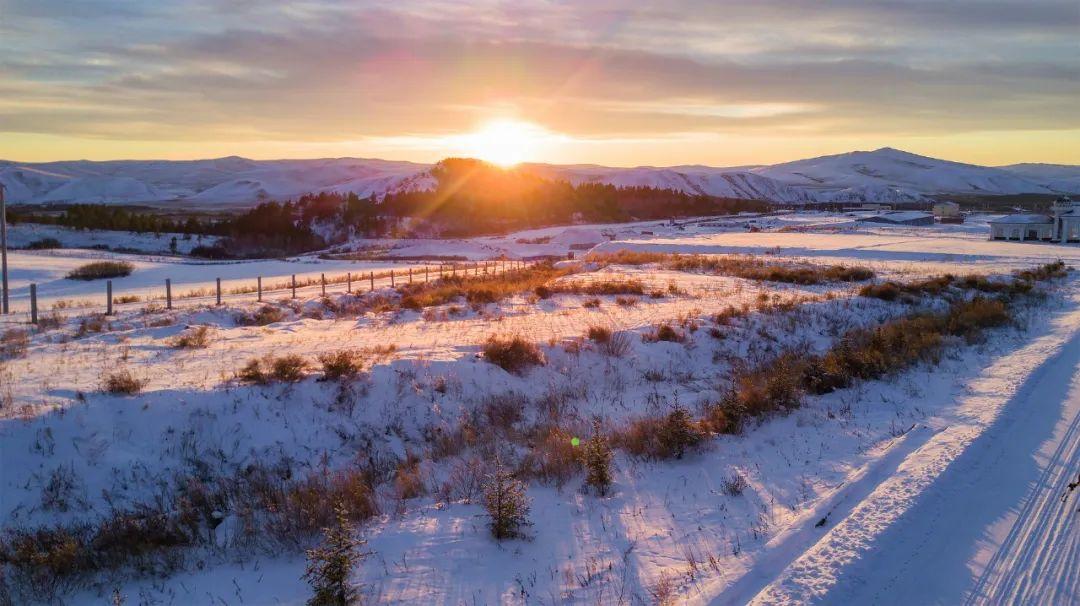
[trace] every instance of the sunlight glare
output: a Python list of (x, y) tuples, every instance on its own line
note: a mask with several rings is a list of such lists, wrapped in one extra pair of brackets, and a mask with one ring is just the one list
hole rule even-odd
[(489, 121), (471, 134), (464, 135), (462, 148), (466, 155), (505, 167), (510, 167), (525, 161), (532, 159), (549, 135), (542, 127), (530, 123), (507, 119)]

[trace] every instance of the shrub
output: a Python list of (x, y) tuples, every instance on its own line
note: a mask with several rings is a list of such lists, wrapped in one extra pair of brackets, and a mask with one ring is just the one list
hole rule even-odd
[(58, 239), (50, 237), (45, 237), (33, 241), (28, 244), (26, 248), (32, 250), (57, 249), (62, 247), (61, 243)]
[(93, 333), (99, 333), (107, 329), (108, 326), (105, 314), (92, 314), (80, 318), (79, 325), (76, 331), (76, 337), (80, 338)]
[(584, 446), (584, 463), (586, 471), (585, 484), (592, 488), (601, 496), (605, 496), (612, 483), (612, 474), (611, 467), (613, 454), (607, 438), (600, 432), (600, 428), (596, 426), (592, 437), (587, 440)]
[(643, 336), (643, 339), (648, 342), (656, 342), (663, 341), (668, 342), (681, 343), (685, 341), (686, 337), (672, 326), (666, 323), (658, 326), (654, 331)]
[(132, 395), (138, 393), (145, 385), (145, 381), (135, 378), (129, 370), (125, 369), (120, 370), (107, 374), (103, 380), (102, 388), (106, 393), (121, 395)]
[(277, 307), (270, 305), (264, 305), (257, 310), (251, 313), (242, 313), (235, 316), (235, 320), (239, 325), (246, 326), (265, 326), (283, 320), (285, 315), (283, 310)]
[(240, 381), (257, 384), (267, 384), (273, 381), (288, 382), (296, 382), (302, 380), (304, 376), (304, 372), (310, 364), (301, 356), (296, 354), (289, 354), (280, 357), (266, 356), (262, 358), (253, 358), (237, 373), (237, 377)]
[(732, 476), (722, 481), (722, 487), (725, 493), (731, 496), (740, 496), (749, 486), (748, 482), (741, 474), (735, 473)]
[(273, 359), (270, 365), (270, 376), (275, 380), (283, 382), (294, 382), (302, 380), (304, 376), (304, 372), (309, 366), (308, 362), (301, 356), (297, 354), (288, 354)]
[(601, 299), (594, 297), (585, 300), (582, 304), (583, 307), (587, 309), (595, 309), (601, 307)]
[(171, 347), (179, 349), (200, 349), (208, 347), (209, 343), (210, 330), (209, 326), (202, 325), (200, 326), (192, 327), (175, 337), (171, 342)]
[(483, 490), (484, 506), (489, 518), (489, 526), (492, 536), (497, 540), (524, 537), (525, 528), (531, 525), (529, 519), (530, 501), (526, 493), (524, 485), (496, 460), (494, 471), (488, 477)]
[(557, 291), (574, 294), (597, 295), (644, 295), (646, 291), (645, 285), (640, 280), (608, 280), (586, 283), (572, 283), (559, 286)]
[(617, 438), (616, 443), (633, 455), (662, 459), (681, 459), (688, 450), (701, 444), (705, 440), (705, 435), (686, 409), (677, 405), (670, 413), (661, 418), (649, 417), (637, 419), (623, 432)]
[(114, 304), (125, 304), (136, 303), (140, 301), (140, 297), (136, 295), (122, 295), (114, 297)]
[(596, 343), (600, 344), (609, 343), (614, 332), (609, 328), (597, 325), (593, 325), (588, 327), (586, 334), (587, 338)]
[(719, 409), (713, 412), (714, 431), (721, 433), (735, 433), (743, 416), (764, 417), (770, 414), (789, 411), (799, 407), (802, 401), (803, 357), (794, 351), (779, 356), (771, 362), (757, 367), (738, 370), (734, 373), (731, 386), (719, 404)]
[(625, 307), (630, 307), (634, 306), (638, 303), (638, 299), (634, 297), (617, 296), (615, 299), (615, 303), (620, 306)]
[(122, 277), (130, 275), (135, 268), (130, 262), (116, 261), (100, 261), (83, 265), (69, 272), (66, 277), (67, 279), (80, 280), (91, 280)]
[(319, 355), (318, 360), (322, 364), (324, 377), (328, 380), (337, 380), (355, 377), (362, 371), (364, 358), (362, 352), (352, 349), (344, 349)]
[(482, 352), (485, 360), (500, 367), (508, 372), (515, 374), (521, 374), (531, 366), (545, 364), (545, 359), (542, 352), (536, 344), (527, 341), (519, 336), (508, 338), (500, 338), (493, 335), (482, 345)]
[(5, 359), (17, 358), (23, 356), (28, 348), (30, 341), (29, 331), (18, 328), (12, 328), (4, 331), (0, 336), (0, 358)]
[(358, 590), (349, 579), (354, 569), (365, 557), (359, 550), (366, 542), (354, 537), (354, 528), (348, 517), (348, 513), (344, 507), (339, 505), (336, 510), (336, 525), (324, 529), (324, 541), (322, 545), (306, 552), (308, 562), (304, 576), (313, 589), (313, 595), (307, 602), (308, 606), (346, 606), (360, 602)]
[(547, 299), (551, 297), (553, 293), (551, 288), (545, 285), (539, 285), (534, 289), (534, 293), (541, 299)]
[(416, 498), (426, 494), (427, 490), (420, 472), (420, 459), (415, 454), (408, 452), (405, 459), (396, 467), (394, 478), (394, 488), (398, 498), (403, 500)]

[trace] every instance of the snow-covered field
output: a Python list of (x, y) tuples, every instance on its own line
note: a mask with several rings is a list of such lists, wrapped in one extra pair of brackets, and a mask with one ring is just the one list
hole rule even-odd
[[(705, 447), (676, 460), (645, 460), (617, 450), (613, 490), (605, 498), (583, 491), (580, 473), (561, 484), (533, 478), (530, 539), (495, 542), (487, 531), (476, 484), (494, 456), (521, 457), (522, 444), (478, 444), (459, 452), (432, 457), (438, 435), (449, 435), (471, 413), (508, 401), (528, 423), (557, 413), (567, 431), (587, 435), (595, 419), (608, 429), (682, 405), (695, 414), (718, 397), (739, 361), (763, 361), (796, 344), (821, 352), (845, 331), (911, 313), (911, 305), (857, 296), (858, 284), (789, 285), (643, 266), (585, 264), (561, 281), (639, 280), (666, 295), (620, 306), (611, 295), (586, 308), (587, 295), (559, 294), (543, 300), (525, 293), (499, 303), (438, 310), (346, 313), (308, 290), (275, 322), (263, 327), (238, 325), (234, 314), (259, 307), (250, 300), (152, 313), (124, 309), (100, 331), (78, 332), (77, 320), (31, 336), (25, 355), (0, 365), (0, 525), (8, 529), (97, 519), (160, 495), (174, 476), (229, 476), (255, 465), (286, 464), (298, 475), (420, 455), (421, 496), (403, 499), (392, 481), (376, 484), (380, 513), (359, 528), (370, 554), (353, 576), (373, 602), (420, 604), (863, 603), (1074, 603), (1080, 598), (1078, 498), (1063, 504), (1064, 485), (1080, 471), (1080, 281), (1075, 272), (1049, 286), (1049, 297), (1021, 305), (1016, 326), (991, 330), (982, 342), (952, 344), (941, 361), (821, 396), (808, 396), (800, 409), (709, 440)], [(745, 253), (773, 261), (858, 264), (873, 268), (881, 279), (910, 280), (946, 272), (998, 276), (1060, 258), (1080, 266), (1080, 247), (986, 241), (985, 223), (910, 229), (870, 226), (845, 215), (797, 214), (670, 226), (650, 224), (553, 228), (499, 238), (399, 243), (398, 257), (459, 254), (475, 259), (559, 254), (598, 238), (598, 251), (626, 249), (703, 254)], [(102, 603), (116, 589), (133, 604), (302, 604), (308, 597), (302, 548), (246, 543), (241, 513), (226, 506), (208, 544), (189, 550), (165, 576), (121, 571), (65, 588), (58, 599), (69, 604)], [(117, 281), (117, 295), (188, 275), (184, 287), (270, 275), (341, 273), (402, 264), (304, 259), (204, 266), (138, 256), (133, 276)], [(370, 367), (352, 382), (319, 381), (317, 370), (298, 383), (257, 386), (236, 383), (234, 373), (252, 357), (296, 353), (308, 358), (344, 348), (369, 348)], [(88, 295), (99, 283), (66, 284), (61, 275), (91, 252), (13, 254), (16, 290), (33, 281), (60, 299)], [(541, 345), (547, 363), (516, 376), (478, 358), (477, 351), (489, 335), (518, 335)], [(631, 335), (621, 356), (606, 355), (581, 335), (598, 324)], [(144, 382), (141, 392), (127, 397), (101, 393), (102, 378), (120, 368)], [(211, 327), (206, 349), (173, 349), (169, 340), (193, 324)], [(666, 322), (685, 338), (683, 343), (641, 339)], [(746, 305), (751, 313), (726, 325), (712, 321), (715, 314)], [(748, 482), (740, 495), (725, 488), (736, 473)], [(370, 298), (393, 294), (382, 282)], [(330, 302), (348, 302), (339, 287)]]

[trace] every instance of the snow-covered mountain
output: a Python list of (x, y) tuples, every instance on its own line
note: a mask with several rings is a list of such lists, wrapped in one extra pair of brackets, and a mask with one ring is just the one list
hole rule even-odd
[(1043, 186), (1052, 190), (1071, 193), (1080, 193), (1080, 166), (1076, 165), (1043, 164), (1039, 163), (1023, 163), (999, 167), (1000, 169), (1022, 177), (1029, 181)]
[(625, 168), (615, 168), (590, 165), (577, 165), (567, 166), (540, 164), (531, 164), (524, 167), (528, 171), (550, 179), (564, 180), (575, 184), (588, 183), (604, 183), (624, 187), (648, 187), (677, 190), (689, 193), (741, 199), (761, 199), (788, 203), (813, 202), (813, 198), (805, 192), (791, 187), (773, 179), (740, 169), (711, 168), (707, 167), (665, 168), (647, 167)]
[(922, 194), (950, 193), (1001, 194), (1035, 193), (1052, 194), (1055, 190), (1032, 181), (1019, 174), (1007, 170), (930, 158), (890, 148), (884, 148), (872, 151), (858, 151), (755, 168), (754, 172), (796, 187), (831, 196), (842, 190), (862, 188), (900, 190)]
[[(521, 168), (542, 177), (579, 183), (605, 183), (621, 186), (646, 186), (733, 198), (762, 199), (787, 203), (839, 202), (916, 202), (939, 193), (1013, 194), (1020, 193), (1080, 193), (1080, 166), (1021, 164), (1003, 167), (987, 167), (929, 158), (889, 148), (859, 151), (768, 166), (713, 167), (698, 166), (616, 168), (592, 165), (525, 164)], [(206, 160), (182, 161), (69, 161), (42, 163), (0, 162), (0, 182), (6, 186), (8, 200), (14, 203), (125, 203), (178, 204), (200, 206), (249, 205), (265, 200), (285, 200), (312, 192), (353, 192), (364, 197), (392, 192), (431, 189), (435, 183), (428, 164), (372, 159), (252, 160), (233, 156)]]

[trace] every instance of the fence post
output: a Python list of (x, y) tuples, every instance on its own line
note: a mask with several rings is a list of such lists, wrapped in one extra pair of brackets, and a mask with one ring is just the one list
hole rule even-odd
[(292, 274), (291, 279), (292, 298), (295, 299), (296, 297), (296, 281), (295, 274)]
[(172, 310), (172, 298), (171, 283), (171, 279), (166, 278), (165, 282), (166, 290), (166, 305), (167, 309)]
[(36, 325), (38, 322), (37, 293), (37, 285), (33, 283), (30, 286), (31, 319), (31, 323)]
[(351, 272), (347, 272), (347, 292), (351, 294), (352, 290), (351, 283), (352, 283)]
[(262, 280), (261, 276), (257, 276), (257, 301), (262, 303)]
[(106, 315), (113, 315), (113, 297), (112, 280), (108, 280), (106, 284), (107, 286), (107, 311)]
[(222, 295), (221, 290), (221, 280), (219, 276), (216, 280), (216, 305), (220, 306), (222, 302), (221, 299)]
[(373, 291), (374, 289), (374, 274), (372, 270), (370, 273), (369, 271), (370, 290)]
[(326, 282), (325, 273), (321, 273), (321, 284), (322, 296), (325, 297), (326, 295)]
[(395, 286), (395, 276), (394, 271), (392, 268), (390, 271), (391, 287), (394, 288)]
[(455, 276), (456, 278), (456, 262), (452, 262), (451, 265), (452, 276)]
[(411, 266), (408, 269), (408, 282), (411, 284), (413, 280), (413, 272)]
[(425, 265), (424, 270), (424, 281), (425, 283), (429, 281), (429, 267)]

